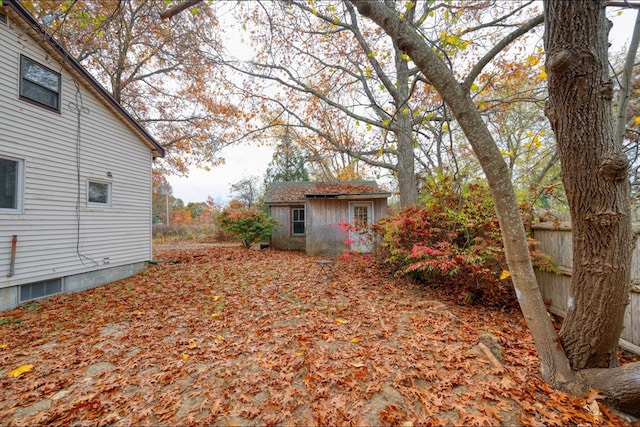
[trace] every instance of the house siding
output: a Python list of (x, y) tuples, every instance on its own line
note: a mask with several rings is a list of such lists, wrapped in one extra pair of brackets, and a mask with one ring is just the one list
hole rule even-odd
[[(0, 289), (56, 278), (144, 263), (151, 258), (151, 174), (152, 152), (134, 132), (81, 83), (78, 93), (72, 76), (35, 41), (8, 19), (7, 25), (0, 23), (0, 97), (3, 106), (0, 112), (0, 155), (24, 160), (23, 213), (0, 214)], [(62, 75), (59, 113), (19, 99), (20, 53)], [(94, 179), (111, 183), (111, 207), (87, 206), (87, 179)], [(18, 238), (13, 277), (8, 277), (11, 254), (11, 241), (13, 234)], [(78, 128), (80, 132), (80, 164), (78, 169), (76, 161)], [(79, 129), (77, 111), (74, 106), (80, 102), (79, 94), (83, 100)], [(79, 214), (80, 221), (79, 234), (77, 219)], [(76, 210), (79, 195), (80, 205)]]

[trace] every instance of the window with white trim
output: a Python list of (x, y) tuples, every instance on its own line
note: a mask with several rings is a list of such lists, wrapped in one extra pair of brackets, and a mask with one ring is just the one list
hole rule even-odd
[(87, 187), (87, 201), (89, 205), (98, 206), (111, 206), (111, 183), (102, 181), (93, 180), (89, 180)]
[(23, 177), (24, 161), (22, 160), (5, 157), (0, 157), (0, 213), (18, 213), (22, 212), (23, 194)]
[(292, 235), (305, 235), (305, 210), (302, 206), (301, 208), (291, 208), (291, 224)]
[(60, 111), (60, 103), (61, 75), (54, 71), (26, 57), (21, 55), (20, 70), (20, 98), (33, 102), (56, 111)]

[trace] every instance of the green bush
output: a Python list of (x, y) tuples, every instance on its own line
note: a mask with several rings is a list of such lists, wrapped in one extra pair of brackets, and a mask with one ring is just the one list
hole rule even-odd
[(243, 209), (227, 209), (218, 214), (217, 219), (220, 229), (233, 235), (246, 247), (250, 247), (253, 243), (267, 241), (273, 232), (275, 221), (262, 211), (242, 208)]

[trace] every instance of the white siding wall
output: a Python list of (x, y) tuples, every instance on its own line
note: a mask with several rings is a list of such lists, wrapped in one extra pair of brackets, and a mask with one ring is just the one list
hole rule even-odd
[[(76, 154), (78, 132), (77, 115), (72, 106), (76, 101), (76, 88), (72, 77), (33, 40), (9, 21), (7, 25), (0, 23), (0, 145), (0, 155), (24, 159), (24, 209), (22, 214), (0, 214), (0, 288), (149, 260), (151, 256), (151, 171), (152, 155), (148, 147), (116, 116), (81, 84), (80, 89), (84, 106), (80, 127), (80, 166), (79, 193)], [(20, 53), (62, 74), (61, 109), (59, 113), (19, 100)], [(112, 183), (112, 206), (103, 208), (87, 207), (87, 181), (91, 178)], [(8, 278), (12, 235), (18, 235), (14, 277)], [(77, 212), (80, 216), (80, 233), (77, 232)], [(76, 210), (78, 192), (80, 196), (80, 208)], [(76, 250), (78, 244), (84, 263)], [(106, 176), (111, 171), (112, 179)], [(109, 264), (103, 262), (107, 257)]]

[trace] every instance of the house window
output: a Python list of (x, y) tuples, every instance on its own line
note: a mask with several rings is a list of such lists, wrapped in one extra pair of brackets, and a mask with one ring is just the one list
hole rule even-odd
[(21, 67), (20, 98), (32, 101), (38, 104), (52, 109), (56, 111), (60, 111), (60, 98), (61, 78), (60, 74), (21, 55)]
[(292, 228), (292, 235), (305, 235), (305, 208), (291, 208)]
[(109, 206), (111, 203), (111, 184), (106, 182), (94, 181), (90, 180), (88, 183), (88, 203), (91, 205), (96, 205)]
[(62, 280), (60, 278), (51, 280), (34, 283), (20, 286), (20, 294), (19, 301), (22, 303), (31, 300), (42, 298), (62, 292)]
[(0, 157), (0, 213), (13, 213), (22, 211), (23, 179), (23, 161), (9, 158)]

